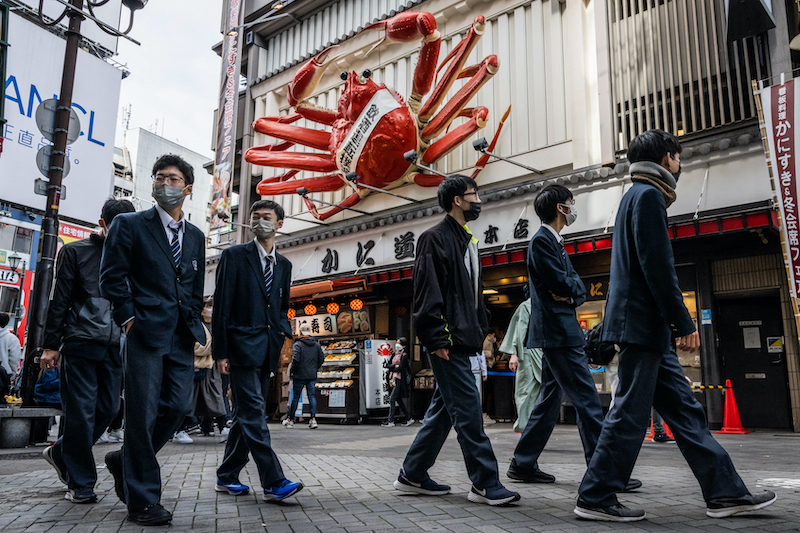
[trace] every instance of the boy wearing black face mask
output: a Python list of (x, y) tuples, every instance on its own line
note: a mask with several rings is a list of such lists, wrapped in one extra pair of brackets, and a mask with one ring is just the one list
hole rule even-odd
[[(575, 308), (585, 301), (586, 289), (573, 267), (563, 245), (564, 240), (560, 234), (564, 227), (573, 224), (577, 217), (577, 210), (571, 191), (562, 185), (547, 185), (534, 200), (534, 209), (543, 223), (530, 242), (528, 253), (528, 267), (531, 298), (531, 310), (526, 348), (539, 348), (543, 350), (541, 392), (519, 441), (507, 474), (509, 478), (526, 483), (552, 483), (556, 478), (539, 470), (538, 458), (546, 444), (557, 421), (564, 393), (568, 395), (578, 415), (577, 420), (587, 465), (593, 453), (602, 427), (603, 417), (599, 397), (589, 370), (586, 356), (583, 349), (584, 335), (576, 317)], [(627, 491), (642, 485), (638, 480), (630, 480)]]
[(419, 339), (428, 352), (436, 381), (436, 387), (423, 424), (408, 452), (394, 486), (397, 490), (427, 495), (442, 495), (450, 493), (450, 487), (433, 481), (428, 474), (451, 429), (455, 425), (472, 486), (467, 498), (473, 502), (494, 505), (504, 505), (519, 500), (519, 494), (508, 490), (500, 483), (497, 463), (490, 441), (483, 431), (480, 397), (471, 369), (469, 357), (480, 350), (488, 329), (488, 319), (482, 292), (481, 272), (477, 241), (465, 223), (478, 217), (481, 205), (475, 181), (465, 176), (457, 175), (446, 178), (440, 185), (438, 192), (439, 205), (448, 213), (444, 220), (420, 235), (413, 272), (413, 317)]

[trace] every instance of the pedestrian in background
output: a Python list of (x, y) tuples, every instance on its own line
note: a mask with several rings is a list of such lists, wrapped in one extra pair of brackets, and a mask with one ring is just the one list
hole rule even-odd
[(293, 395), (290, 409), (289, 409), (286, 427), (290, 428), (294, 426), (295, 413), (304, 388), (306, 392), (310, 410), (309, 429), (316, 429), (318, 425), (316, 418), (316, 409), (317, 405), (315, 391), (315, 385), (318, 371), (324, 361), (324, 355), (320, 345), (311, 335), (310, 326), (304, 322), (299, 328), (301, 336), (294, 342), (290, 373), (290, 377), (293, 384)]
[(275, 250), (275, 234), (283, 226), (284, 212), (280, 204), (267, 200), (254, 202), (250, 209), (250, 227), (255, 236), (253, 241), (227, 248), (221, 255), (217, 272), (212, 329), (214, 337), (213, 356), (223, 374), (230, 374), (234, 411), (232, 424), (223, 460), (217, 470), (216, 491), (236, 495), (249, 493), (250, 487), (239, 482), (240, 473), (248, 461), (248, 453), (252, 455), (258, 471), (265, 501), (282, 501), (303, 489), (302, 483), (290, 481), (285, 477), (279, 461), (272, 448), (267, 420), (266, 404), (271, 378), (276, 370), (285, 338), (291, 338), (291, 327), (287, 315), (290, 301), (291, 263)]
[(484, 399), (483, 384), (488, 380), (488, 375), (486, 351), (482, 351), (470, 356), (470, 368), (479, 392), (479, 400), (482, 413), (482, 422), (484, 426), (496, 423), (494, 419), (490, 418), (488, 414), (483, 411), (483, 403)]
[(43, 451), (43, 457), (52, 465), (61, 481), (67, 485), (66, 499), (75, 503), (90, 503), (98, 500), (94, 490), (97, 476), (92, 447), (119, 410), (119, 393), (122, 379), (121, 328), (113, 322), (110, 302), (101, 296), (99, 283), (101, 259), (107, 229), (119, 214), (133, 212), (134, 208), (129, 200), (108, 199), (102, 207), (99, 233), (92, 233), (89, 238), (67, 244), (61, 250), (58, 256), (54, 293), (48, 311), (40, 368), (45, 371), (61, 366), (60, 381), (63, 433), (54, 444)]
[(387, 368), (390, 382), (391, 390), (389, 401), (389, 412), (387, 421), (381, 424), (385, 427), (395, 427), (394, 417), (396, 410), (396, 406), (399, 406), (406, 420), (403, 425), (408, 426), (412, 425), (415, 421), (410, 415), (408, 410), (403, 401), (403, 399), (408, 397), (408, 393), (410, 378), (410, 362), (407, 348), (408, 342), (405, 337), (400, 337), (395, 345), (393, 356), (388, 361)]
[(614, 406), (608, 413), (594, 454), (581, 484), (575, 514), (585, 519), (622, 522), (645, 519), (646, 511), (625, 507), (617, 499), (633, 469), (653, 406), (669, 425), (680, 449), (701, 487), (709, 518), (720, 518), (765, 507), (777, 500), (770, 490), (751, 495), (736, 471), (728, 454), (711, 435), (703, 408), (697, 400), (685, 378), (673, 344), (673, 334), (679, 348), (693, 352), (699, 347), (699, 335), (684, 302), (678, 282), (668, 229), (667, 208), (675, 201), (677, 180), (681, 170), (680, 159), (681, 146), (676, 137), (661, 130), (647, 130), (632, 140), (628, 148), (632, 185), (622, 198), (614, 227), (609, 289), (603, 326), (603, 340), (620, 344), (617, 390)]
[(511, 355), (509, 362), (509, 369), (516, 373), (514, 397), (518, 416), (513, 427), (515, 432), (522, 433), (527, 423), (541, 390), (542, 375), (542, 350), (538, 348), (526, 348), (525, 343), (528, 332), (531, 307), (529, 286), (524, 287), (525, 298), (512, 315), (506, 335), (500, 347), (500, 351)]
[(206, 343), (206, 338), (201, 317), (205, 264), (205, 237), (201, 231), (186, 220), (182, 207), (185, 198), (191, 194), (194, 181), (193, 167), (178, 156), (170, 154), (159, 157), (152, 169), (154, 207), (143, 212), (120, 215), (111, 227), (104, 247), (100, 281), (101, 294), (112, 302), (114, 320), (126, 329), (125, 385), (126, 403), (124, 444), (121, 450), (106, 455), (106, 464), (114, 478), (116, 494), (127, 506), (130, 521), (144, 526), (169, 524), (173, 516), (161, 504), (161, 475), (156, 454), (172, 436), (191, 408), (194, 372), (192, 351), (195, 342)]
[(481, 268), (477, 240), (467, 226), (467, 222), (476, 220), (480, 214), (481, 204), (475, 181), (467, 176), (456, 175), (443, 179), (438, 190), (438, 203), (447, 213), (443, 220), (420, 235), (413, 270), (413, 316), (418, 337), (427, 351), (436, 382), (436, 386), (422, 426), (408, 451), (397, 479), (393, 485), (397, 490), (428, 495), (442, 495), (450, 493), (450, 486), (432, 481), (428, 472), (433, 465), (451, 429), (455, 427), (472, 486), (468, 496), (469, 501), (494, 505), (505, 505), (519, 500), (519, 494), (508, 490), (500, 483), (497, 463), (491, 444), (483, 429), (479, 392), (471, 370), (469, 357), (480, 351), (488, 329), (488, 317), (482, 292)]
[(5, 313), (0, 313), (0, 365), (7, 375), (7, 381), (14, 381), (17, 377), (22, 356), (20, 343), (18, 338), (9, 326), (10, 320), (10, 316)]

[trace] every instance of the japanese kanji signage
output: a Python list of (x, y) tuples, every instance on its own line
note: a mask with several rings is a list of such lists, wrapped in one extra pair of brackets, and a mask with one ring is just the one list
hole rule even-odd
[(777, 201), (783, 222), (781, 228), (784, 243), (791, 296), (796, 299), (800, 291), (800, 239), (798, 235), (798, 198), (797, 167), (797, 152), (795, 144), (797, 86), (793, 79), (785, 83), (766, 88), (756, 93), (761, 98), (764, 128), (765, 128), (774, 187)]

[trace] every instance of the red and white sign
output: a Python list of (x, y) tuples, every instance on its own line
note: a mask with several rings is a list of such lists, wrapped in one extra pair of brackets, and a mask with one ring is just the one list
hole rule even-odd
[(15, 287), (20, 287), (20, 277), (19, 273), (5, 267), (0, 267), (0, 285), (4, 286)]
[(794, 133), (798, 121), (796, 115), (799, 88), (794, 79), (788, 82), (765, 88), (756, 92), (762, 103), (764, 124), (768, 146), (774, 187), (783, 222), (782, 228), (791, 296), (795, 299), (800, 293), (800, 228), (798, 224), (798, 201), (797, 158), (798, 150), (796, 144), (798, 137)]
[(83, 227), (63, 222), (59, 222), (59, 235), (65, 244), (78, 240), (87, 239), (93, 232), (93, 230)]

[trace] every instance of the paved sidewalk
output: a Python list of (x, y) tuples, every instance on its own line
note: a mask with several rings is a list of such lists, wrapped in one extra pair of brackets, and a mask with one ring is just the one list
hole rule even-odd
[[(255, 497), (261, 493), (254, 465), (249, 463), (240, 480), (255, 487), (251, 495), (236, 497), (214, 492), (215, 471), (224, 450), (215, 438), (196, 438), (192, 445), (168, 444), (160, 455), (164, 485), (162, 504), (175, 515), (170, 531), (224, 532), (241, 531), (293, 532), (430, 531), (472, 532), (521, 531), (551, 532), (627, 530), (634, 531), (800, 531), (800, 481), (799, 438), (789, 433), (762, 432), (744, 436), (719, 436), (752, 491), (767, 488), (777, 491), (780, 499), (773, 506), (759, 514), (719, 520), (707, 519), (699, 487), (674, 444), (645, 443), (634, 473), (645, 484), (638, 492), (621, 497), (626, 504), (647, 509), (647, 520), (627, 525), (580, 521), (573, 514), (576, 491), (585, 468), (576, 427), (558, 426), (541, 460), (541, 467), (558, 478), (554, 485), (512, 484), (504, 475), (517, 438), (507, 423), (486, 428), (499, 460), (502, 480), (523, 496), (518, 506), (497, 508), (467, 502), (469, 480), (453, 433), (431, 473), (433, 479), (453, 485), (453, 493), (443, 497), (405, 496), (391, 489), (403, 456), (419, 428), (323, 425), (313, 432), (299, 424), (292, 430), (271, 424), (274, 445), (289, 479), (303, 481), (305, 490), (284, 504), (266, 504)], [(76, 505), (64, 500), (64, 489), (49, 466), (35, 455), (41, 448), (0, 452), (0, 530), (4, 533), (31, 532), (133, 532), (144, 529), (126, 521), (126, 510), (113, 493), (113, 482), (102, 461), (105, 454), (118, 446), (104, 445), (94, 448), (98, 466), (97, 504)], [(168, 528), (146, 528), (152, 532)]]

